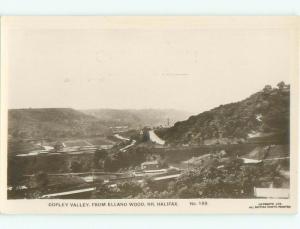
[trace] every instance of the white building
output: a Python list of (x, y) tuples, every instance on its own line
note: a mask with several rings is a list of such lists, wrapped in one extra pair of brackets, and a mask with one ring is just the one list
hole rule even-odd
[(141, 164), (141, 169), (144, 170), (154, 170), (159, 169), (160, 166), (159, 165), (158, 161), (147, 161), (149, 162), (145, 162)]

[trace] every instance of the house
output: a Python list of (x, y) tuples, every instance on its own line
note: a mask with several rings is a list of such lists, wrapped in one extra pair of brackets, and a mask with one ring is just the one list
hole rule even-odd
[(159, 169), (160, 165), (159, 165), (158, 161), (147, 161), (149, 162), (145, 162), (141, 164), (141, 169), (144, 170), (154, 170)]

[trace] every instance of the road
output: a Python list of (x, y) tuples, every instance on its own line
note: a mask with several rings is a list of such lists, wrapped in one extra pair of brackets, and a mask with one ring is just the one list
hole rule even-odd
[(126, 138), (118, 134), (114, 134), (115, 137), (121, 140), (125, 141), (129, 141), (131, 139), (127, 138)]
[(133, 140), (130, 144), (120, 149), (121, 150), (119, 151), (126, 152), (127, 149), (135, 145), (136, 144), (136, 140)]
[[(132, 142), (128, 145), (120, 149), (121, 152), (126, 152), (127, 149), (135, 145), (136, 144), (136, 140), (132, 140)], [(130, 139), (122, 136), (118, 134), (115, 134), (114, 136), (119, 139), (123, 141), (130, 141)]]

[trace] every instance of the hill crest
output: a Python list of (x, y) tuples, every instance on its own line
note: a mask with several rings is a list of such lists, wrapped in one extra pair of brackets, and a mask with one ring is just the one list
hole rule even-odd
[(289, 138), (289, 117), (290, 95), (290, 86), (281, 81), (275, 89), (268, 85), (262, 90), (241, 101), (220, 106), (191, 117), (184, 121), (175, 123), (174, 127), (158, 130), (157, 133), (161, 138), (172, 144), (223, 144), (238, 143), (265, 138), (272, 141), (272, 138), (283, 138), (284, 141)]

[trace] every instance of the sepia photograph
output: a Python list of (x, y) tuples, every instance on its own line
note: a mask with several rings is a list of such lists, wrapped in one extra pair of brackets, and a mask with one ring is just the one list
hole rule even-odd
[(231, 200), (284, 201), (289, 202), (277, 211), (294, 209), (295, 197), (292, 190), (296, 188), (296, 156), (297, 152), (293, 128), (297, 128), (296, 104), (298, 55), (298, 17), (6, 17), (1, 19), (2, 41), (5, 45), (1, 56), (5, 64), (1, 76), (5, 78), (5, 109), (7, 119), (6, 138), (6, 152), (2, 152), (2, 164), (5, 168), (5, 200), (125, 200), (164, 199), (169, 206), (178, 204), (170, 200), (198, 200), (193, 204), (205, 207), (212, 200)]

